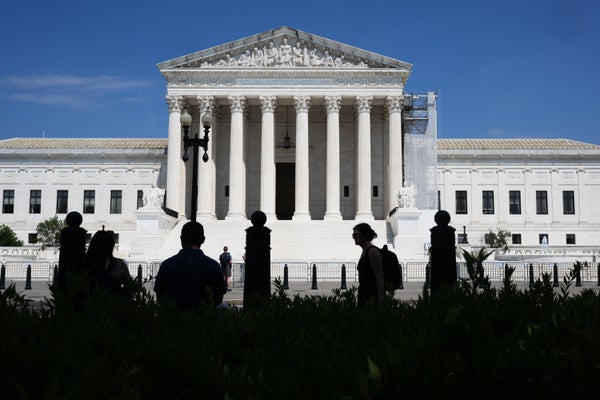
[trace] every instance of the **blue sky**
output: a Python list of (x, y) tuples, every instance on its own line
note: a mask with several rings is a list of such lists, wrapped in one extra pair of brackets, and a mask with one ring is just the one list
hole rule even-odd
[(594, 0), (416, 1), (389, 0), (377, 1), (336, 0), (272, 1), (140, 1), (32, 0), (4, 4), (0, 16), (0, 138), (25, 137), (167, 137), (168, 113), (164, 98), (166, 91), (165, 82), (155, 65), (160, 62), (285, 25), (414, 64), (406, 91), (439, 91), (438, 136), (444, 138), (566, 138), (600, 144), (600, 22), (600, 3)]

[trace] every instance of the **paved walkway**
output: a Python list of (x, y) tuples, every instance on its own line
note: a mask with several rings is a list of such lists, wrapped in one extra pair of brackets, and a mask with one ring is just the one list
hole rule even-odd
[[(318, 282), (318, 289), (311, 289), (312, 284), (308, 281), (290, 281), (287, 292), (290, 297), (297, 295), (304, 296), (318, 295), (323, 296), (332, 295), (334, 289), (340, 289), (340, 281), (326, 281)], [(32, 281), (32, 289), (25, 291), (25, 281), (6, 281), (6, 287), (15, 282), (17, 291), (34, 301), (41, 301), (45, 298), (50, 296), (50, 292), (48, 286), (50, 282), (42, 281)], [(395, 293), (395, 298), (405, 301), (417, 300), (422, 295), (424, 282), (422, 281), (412, 281), (404, 283), (404, 289), (397, 290)], [(243, 286), (236, 282), (233, 286), (231, 291), (226, 293), (224, 300), (230, 304), (239, 305), (243, 304)], [(577, 287), (573, 284), (570, 289), (570, 293), (574, 294), (578, 293), (587, 288), (600, 291), (600, 287), (596, 286), (596, 282), (583, 282), (583, 286)], [(526, 282), (515, 282), (521, 290), (527, 289), (528, 285)], [(145, 284), (146, 288), (152, 291), (153, 282), (149, 282)], [(347, 287), (358, 286), (358, 282), (347, 282)], [(501, 287), (501, 282), (492, 282), (493, 287)], [(555, 288), (556, 293), (560, 293), (560, 288)], [(272, 291), (276, 290), (272, 284)]]

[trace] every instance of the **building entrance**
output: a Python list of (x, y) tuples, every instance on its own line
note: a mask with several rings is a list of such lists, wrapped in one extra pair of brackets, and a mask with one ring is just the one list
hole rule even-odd
[(295, 209), (295, 163), (276, 163), (276, 215), (279, 220), (291, 220)]

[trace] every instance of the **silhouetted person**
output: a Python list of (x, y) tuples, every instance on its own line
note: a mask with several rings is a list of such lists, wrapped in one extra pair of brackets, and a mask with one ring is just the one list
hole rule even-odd
[(128, 268), (124, 260), (113, 256), (113, 252), (115, 244), (114, 235), (113, 231), (100, 230), (95, 233), (90, 242), (88, 250), (86, 254), (86, 266), (91, 276), (91, 284), (92, 288), (100, 288), (105, 290), (112, 294), (127, 295), (131, 290), (133, 286), (133, 281)]
[(204, 303), (211, 303), (217, 306), (221, 304), (226, 290), (225, 281), (219, 263), (205, 255), (200, 248), (205, 239), (203, 226), (198, 222), (190, 221), (183, 226), (180, 237), (182, 248), (179, 253), (162, 262), (156, 277), (154, 288), (158, 301), (163, 302), (168, 299), (172, 299), (179, 308), (187, 310), (194, 310)]
[(362, 248), (362, 252), (357, 267), (359, 274), (358, 305), (363, 305), (369, 301), (383, 302), (385, 290), (384, 283), (384, 277), (381, 253), (379, 249), (370, 242), (378, 236), (367, 223), (360, 223), (353, 228), (352, 236), (356, 244)]
[(232, 258), (228, 250), (228, 246), (223, 246), (223, 253), (219, 257), (219, 262), (223, 273), (223, 277), (226, 283), (227, 291), (231, 291), (231, 287), (232, 265)]
[(69, 295), (75, 303), (80, 304), (82, 299), (82, 292), (87, 283), (83, 280), (87, 279), (85, 275), (86, 230), (80, 227), (83, 219), (80, 213), (74, 211), (67, 214), (65, 219), (66, 227), (61, 230), (60, 239), (60, 246), (57, 281), (57, 288), (64, 293), (70, 291)]
[(434, 295), (441, 286), (445, 286), (452, 287), (457, 280), (456, 261), (455, 232), (455, 228), (448, 225), (450, 221), (450, 214), (444, 210), (440, 210), (435, 214), (434, 219), (437, 225), (430, 229), (431, 235), (430, 260), (431, 262), (431, 294)]

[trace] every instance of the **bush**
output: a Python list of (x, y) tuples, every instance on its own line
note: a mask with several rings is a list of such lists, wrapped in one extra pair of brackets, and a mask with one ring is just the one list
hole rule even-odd
[(46, 246), (58, 246), (60, 242), (60, 232), (65, 226), (65, 222), (56, 215), (55, 216), (39, 223), (36, 228), (37, 237), (39, 242)]
[(450, 398), (571, 398), (594, 395), (600, 354), (600, 295), (591, 289), (574, 296), (555, 296), (549, 279), (541, 279), (529, 291), (516, 291), (508, 278), (501, 289), (491, 288), (475, 267), (472, 277), (430, 299), (426, 292), (416, 302), (402, 303), (388, 296), (383, 305), (356, 306), (356, 291), (335, 291), (329, 296), (289, 298), (280, 285), (267, 307), (223, 310), (206, 308), (198, 312), (183, 312), (160, 305), (141, 287), (132, 299), (115, 298), (101, 292), (91, 293), (79, 312), (51, 301), (34, 312), (16, 292), (7, 290), (0, 298), (0, 376), (4, 377), (3, 398), (220, 398), (235, 399), (280, 398), (290, 399), (311, 398), (336, 399), (445, 397)]
[(23, 241), (19, 240), (15, 232), (9, 226), (2, 224), (0, 227), (0, 246), (19, 247), (23, 246)]

